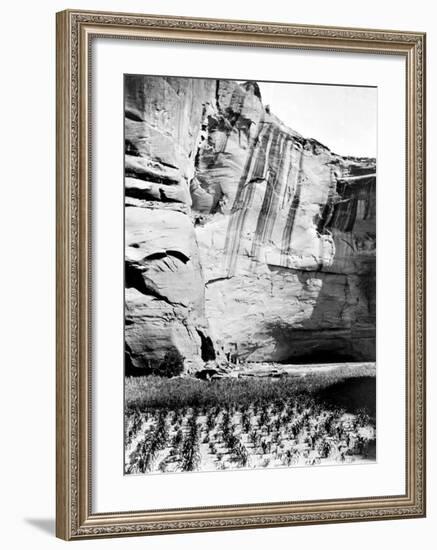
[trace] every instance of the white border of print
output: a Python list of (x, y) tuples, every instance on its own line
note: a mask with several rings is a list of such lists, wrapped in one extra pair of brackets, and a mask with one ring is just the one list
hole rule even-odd
[[(172, 43), (101, 38), (93, 41), (92, 149), (93, 254), (92, 415), (92, 513), (205, 506), (395, 495), (403, 493), (405, 488), (405, 231), (405, 205), (402, 190), (405, 179), (405, 59), (399, 56), (343, 53)], [(123, 73), (183, 75), (188, 76), (299, 82), (367, 85), (378, 86), (377, 273), (377, 463), (341, 466), (136, 476), (123, 476), (123, 207)], [(396, 196), (396, 208), (391, 207)]]

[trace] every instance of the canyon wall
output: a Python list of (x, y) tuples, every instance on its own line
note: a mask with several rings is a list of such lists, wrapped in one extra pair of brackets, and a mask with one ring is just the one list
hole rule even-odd
[(231, 361), (318, 362), (346, 360), (375, 360), (376, 160), (344, 157), (334, 153), (314, 139), (307, 139), (283, 124), (263, 103), (258, 85), (254, 82), (160, 77), (125, 76), (125, 193), (126, 279), (125, 302), (126, 365), (130, 368), (146, 368), (163, 361), (169, 350), (177, 350), (184, 359), (186, 372), (198, 371), (207, 363), (224, 364)]

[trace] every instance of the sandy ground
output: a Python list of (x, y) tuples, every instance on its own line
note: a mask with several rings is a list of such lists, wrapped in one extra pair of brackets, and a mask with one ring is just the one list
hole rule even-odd
[(355, 372), (362, 377), (364, 370), (367, 376), (376, 376), (376, 362), (347, 362), (345, 363), (309, 364), (288, 364), (257, 363), (247, 364), (237, 368), (229, 375), (236, 377), (248, 377), (279, 376), (283, 375), (304, 377), (311, 374), (326, 374), (330, 373), (334, 374), (338, 371), (348, 370), (351, 377)]

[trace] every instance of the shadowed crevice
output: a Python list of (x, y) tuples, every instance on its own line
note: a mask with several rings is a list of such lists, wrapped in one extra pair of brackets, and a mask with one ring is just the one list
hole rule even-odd
[(207, 362), (216, 359), (216, 355), (213, 343), (210, 337), (204, 334), (201, 330), (197, 329), (197, 332), (201, 339), (201, 356), (203, 361)]
[(125, 261), (125, 288), (134, 288), (142, 294), (152, 296), (169, 304), (173, 305), (171, 301), (160, 292), (156, 284), (149, 278), (145, 274), (145, 268), (139, 264), (133, 262)]

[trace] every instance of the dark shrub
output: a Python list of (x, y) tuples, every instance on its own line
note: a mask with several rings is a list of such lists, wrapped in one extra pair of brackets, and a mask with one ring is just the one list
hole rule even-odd
[(155, 373), (160, 376), (170, 378), (182, 374), (184, 367), (184, 359), (178, 350), (174, 349), (170, 349), (165, 355), (163, 359), (156, 368)]

